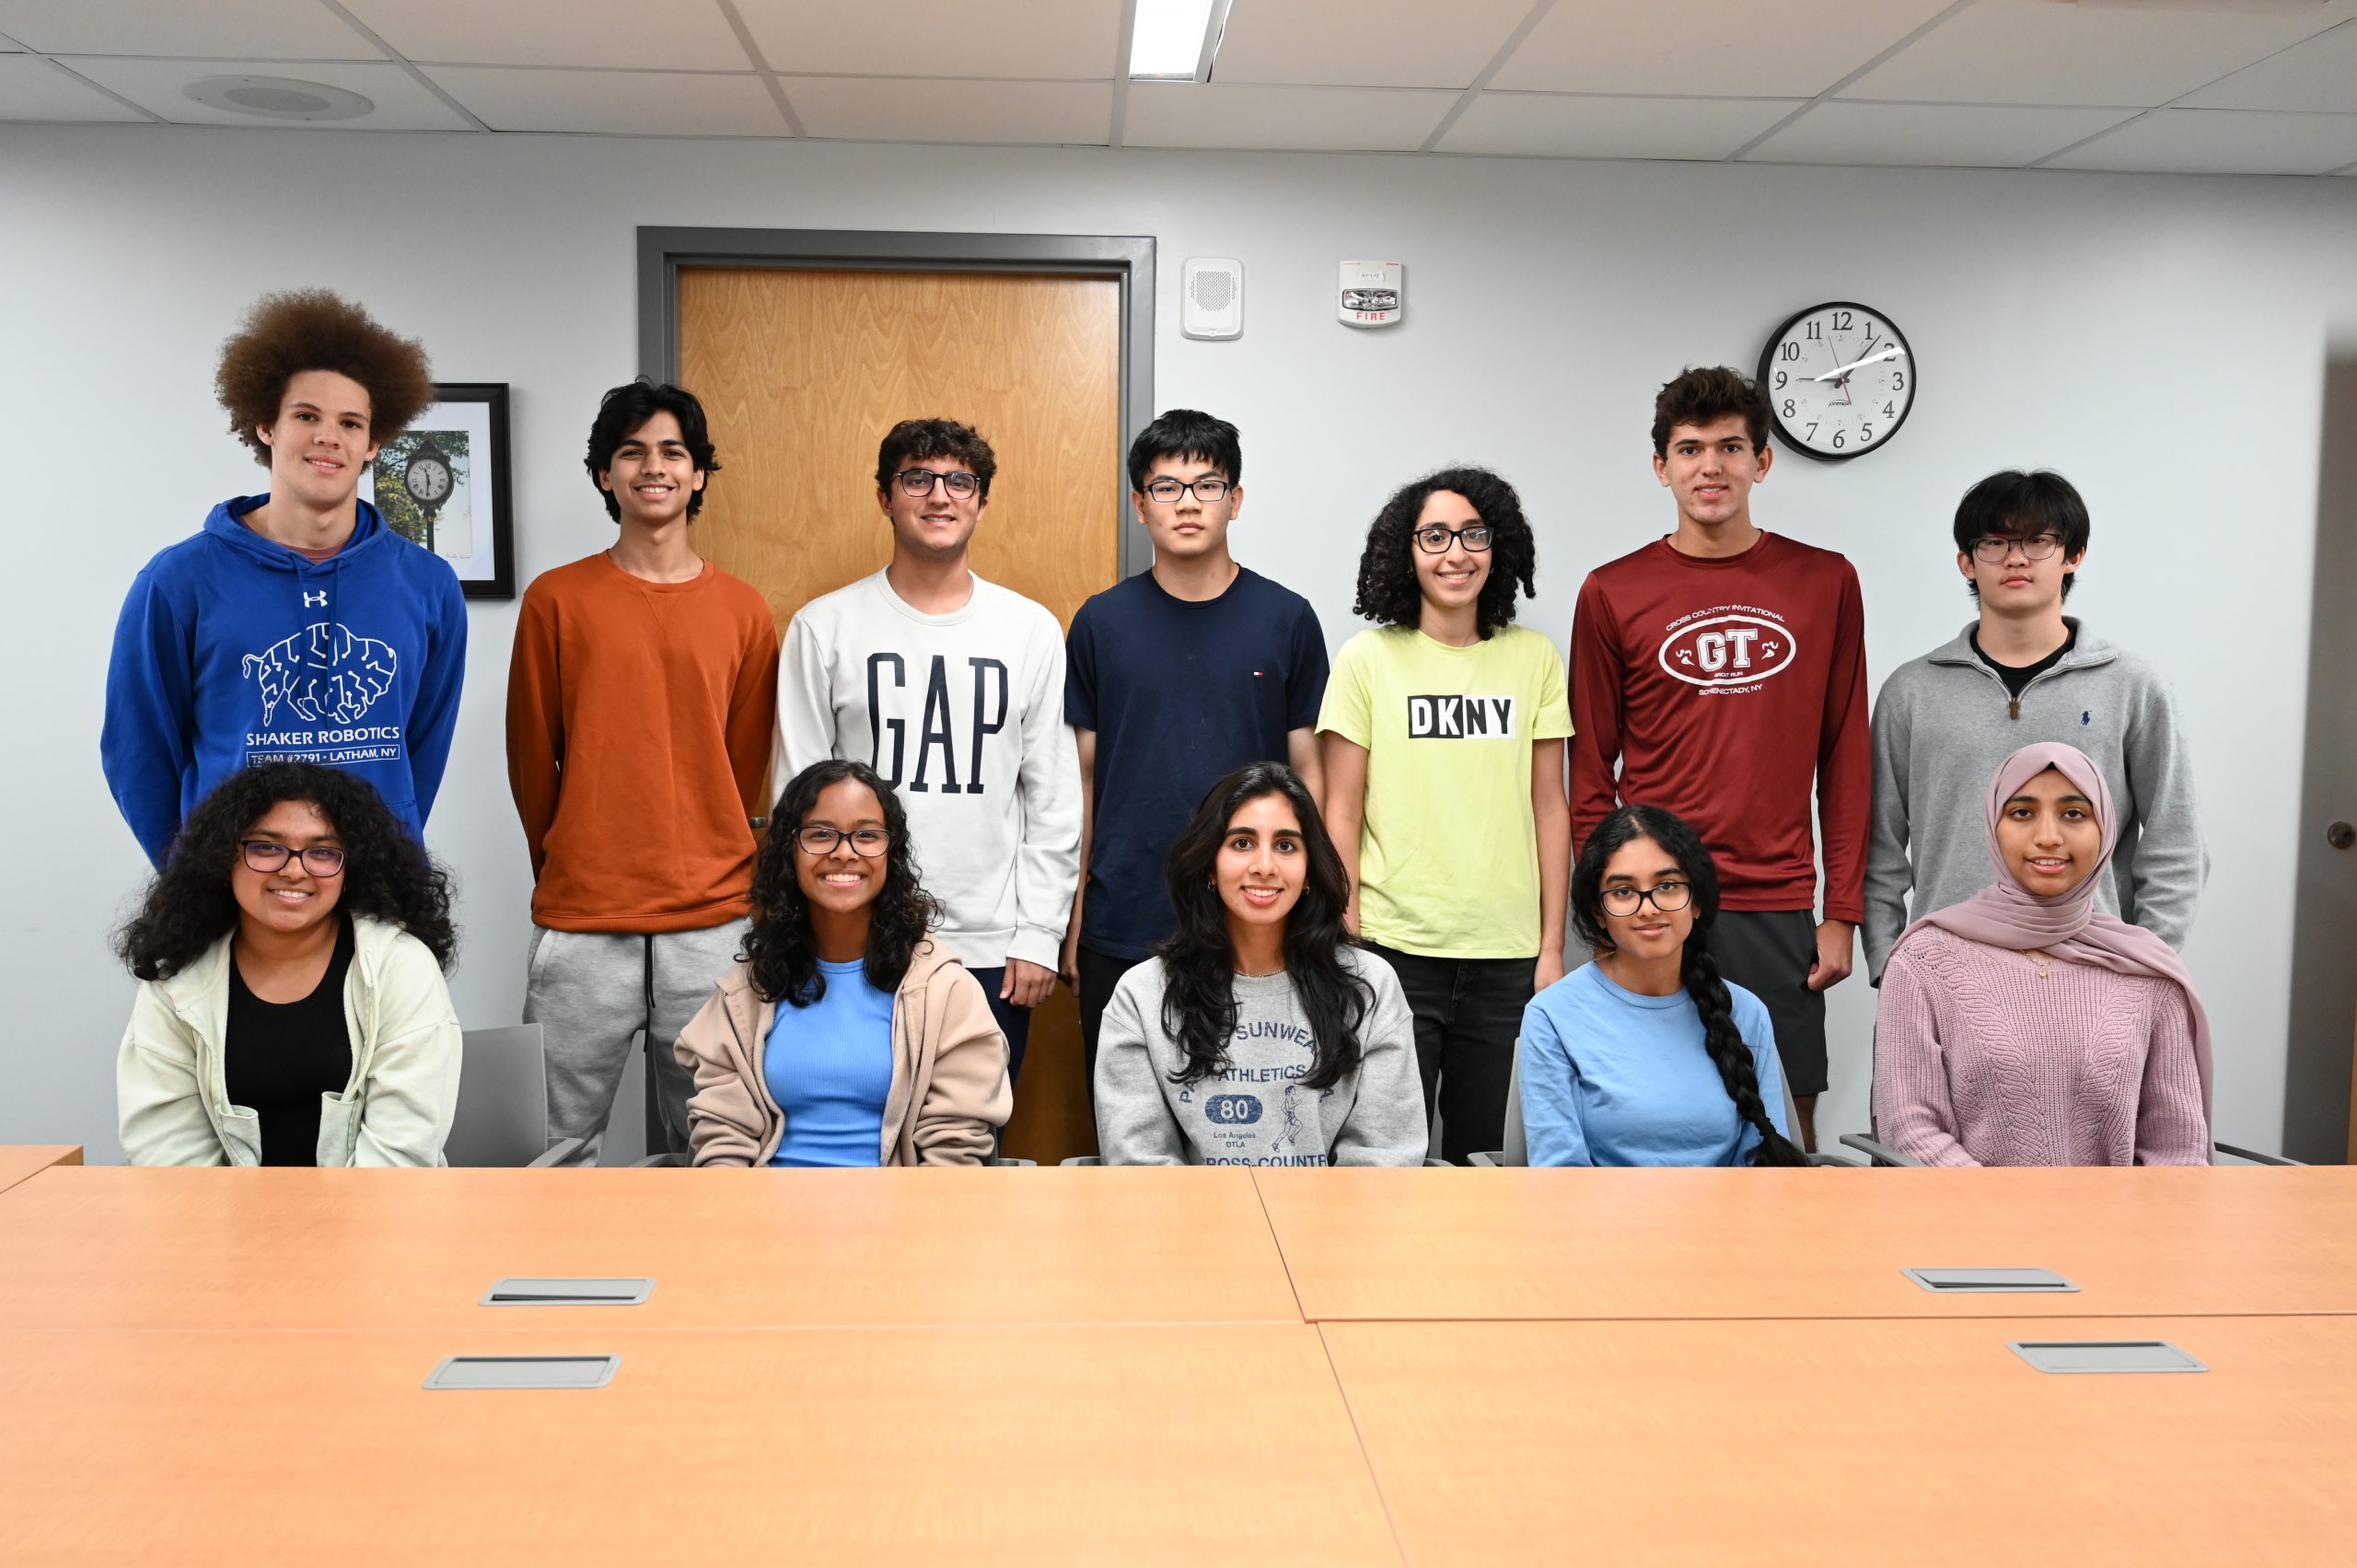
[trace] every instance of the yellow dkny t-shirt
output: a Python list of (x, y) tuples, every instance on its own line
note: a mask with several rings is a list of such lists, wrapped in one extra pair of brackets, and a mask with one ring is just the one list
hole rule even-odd
[(1365, 939), (1411, 954), (1458, 958), (1522, 958), (1539, 952), (1541, 924), (1532, 791), (1532, 747), (1573, 734), (1562, 656), (1545, 634), (1512, 625), (1469, 647), (1451, 647), (1407, 627), (1364, 630), (1346, 643), (1334, 662), (1317, 726), (1369, 751), (1361, 854), (1361, 931)]

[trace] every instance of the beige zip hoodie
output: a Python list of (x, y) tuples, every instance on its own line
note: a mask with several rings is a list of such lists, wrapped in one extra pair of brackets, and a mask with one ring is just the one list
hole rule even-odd
[[(937, 941), (928, 938), (919, 946), (892, 1001), (892, 1074), (881, 1121), (879, 1165), (984, 1165), (1012, 1109), (1007, 1048), (980, 982)], [(677, 1057), (694, 1077), (697, 1089), (688, 1107), (694, 1165), (722, 1167), (766, 1166), (784, 1136), (784, 1116), (767, 1085), (762, 1064), (775, 1005), (759, 1000), (751, 988), (748, 966), (739, 962), (721, 977), (712, 996), (675, 1042)]]
[[(354, 917), (354, 953), (343, 987), (343, 1009), (354, 1063), (345, 1090), (324, 1095), (316, 1164), (321, 1167), (412, 1167), (446, 1165), (443, 1148), (456, 1112), (463, 1039), (440, 969), (426, 947), (393, 924)], [(255, 1166), (261, 1163), (260, 1117), (227, 1099), (224, 1056), (233, 936), (226, 936), (168, 980), (141, 983), (117, 1062), (120, 1136), (129, 1162), (144, 1166)]]

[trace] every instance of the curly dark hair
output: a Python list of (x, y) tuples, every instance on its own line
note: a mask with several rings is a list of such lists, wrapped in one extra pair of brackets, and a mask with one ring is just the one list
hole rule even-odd
[(880, 443), (876, 478), (878, 491), (888, 490), (895, 473), (909, 462), (947, 458), (962, 462), (978, 477), (981, 496), (988, 497), (996, 469), (995, 453), (986, 439), (970, 425), (945, 418), (904, 420), (894, 425)]
[(753, 991), (762, 1001), (801, 1007), (816, 1002), (826, 994), (807, 900), (796, 877), (797, 834), (825, 788), (848, 779), (866, 785), (879, 800), (888, 838), (883, 887), (871, 906), (871, 925), (864, 969), (870, 984), (888, 993), (897, 992), (917, 948), (941, 916), (938, 903), (922, 888), (904, 809), (894, 790), (865, 763), (840, 759), (814, 762), (789, 781), (775, 805), (768, 835), (757, 860), (751, 894), (751, 922), (741, 958), (749, 965)]
[(1669, 855), (1689, 885), (1693, 923), (1683, 947), (1680, 976), (1702, 1022), (1705, 1047), (1740, 1117), (1759, 1133), (1762, 1143), (1752, 1151), (1750, 1164), (1805, 1167), (1807, 1156), (1776, 1130), (1767, 1112), (1751, 1052), (1733, 1017), (1731, 997), (1710, 947), (1710, 935), (1720, 912), (1721, 891), (1713, 859), (1693, 829), (1676, 814), (1654, 806), (1624, 806), (1609, 813), (1590, 834), (1572, 872), (1569, 898), (1575, 933), (1600, 957), (1614, 951), (1601, 909), (1602, 882), (1611, 855), (1632, 841), (1650, 840)]
[(338, 912), (367, 916), (401, 928), (425, 946), (446, 971), (456, 958), (458, 937), (450, 914), (451, 881), (366, 780), (345, 770), (299, 761), (256, 763), (226, 778), (190, 813), (133, 918), (115, 935), (114, 950), (140, 981), (161, 981), (180, 972), (238, 927), (241, 912), (229, 884), (243, 834), (275, 806), (291, 800), (309, 804), (329, 822), (345, 851)]
[[(610, 389), (603, 397), (587, 441), (585, 464), (611, 519), (619, 522), (621, 509), (617, 495), (598, 481), (610, 470), (617, 448), (657, 414), (669, 412), (677, 421), (692, 463), (708, 476), (721, 470), (702, 403), (691, 391), (668, 383), (656, 384), (644, 377)], [(686, 514), (692, 522), (708, 496), (709, 481), (705, 486), (690, 491)]]
[(1213, 784), (1172, 845), (1166, 865), (1167, 889), (1178, 917), (1175, 933), (1155, 947), (1166, 974), (1161, 1027), (1178, 1040), (1188, 1060), (1170, 1081), (1190, 1083), (1222, 1070), (1238, 1017), (1233, 986), (1235, 961), (1226, 907), (1214, 885), (1217, 858), (1235, 814), (1252, 800), (1280, 795), (1292, 806), (1300, 823), (1307, 870), (1300, 898), (1287, 916), (1283, 942), (1285, 971), (1311, 1027), (1316, 1051), (1303, 1087), (1329, 1088), (1362, 1060), (1358, 1029), (1374, 1004), (1373, 987), (1343, 964), (1341, 951), (1352, 943), (1342, 922), (1348, 898), (1348, 877), (1314, 799), (1298, 776), (1284, 764), (1262, 761), (1232, 772)]
[(312, 289), (265, 296), (251, 308), (236, 333), (225, 342), (215, 377), (216, 396), (229, 416), (229, 428), (267, 468), (272, 449), (259, 438), (259, 427), (276, 424), (289, 379), (306, 370), (326, 370), (347, 376), (366, 389), (370, 402), (370, 440), (379, 445), (402, 432), (436, 396), (424, 346), (383, 328), (361, 308), (327, 290)]
[(1387, 500), (1370, 528), (1360, 562), (1353, 613), (1386, 624), (1413, 628), (1421, 622), (1422, 598), (1416, 574), (1411, 533), (1428, 498), (1446, 491), (1464, 496), (1491, 531), (1490, 569), (1477, 602), (1479, 636), (1485, 640), (1515, 620), (1517, 596), (1535, 597), (1536, 539), (1523, 514), (1515, 489), (1503, 478), (1485, 469), (1457, 466), (1430, 473), (1400, 488)]
[(1707, 426), (1733, 414), (1743, 416), (1755, 453), (1767, 446), (1770, 431), (1769, 404), (1753, 381), (1729, 366), (1689, 367), (1661, 388), (1655, 401), (1651, 435), (1655, 456), (1666, 458), (1671, 431), (1678, 425)]

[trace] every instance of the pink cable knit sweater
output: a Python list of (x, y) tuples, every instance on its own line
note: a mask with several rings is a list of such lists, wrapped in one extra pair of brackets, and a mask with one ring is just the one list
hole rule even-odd
[(2037, 960), (1932, 927), (1910, 939), (1891, 958), (1883, 977), (1875, 1031), (1874, 1107), (1880, 1139), (1933, 1167), (2207, 1165), (2211, 1147), (2186, 1003), (2177, 986), (2154, 977), (2120, 975), (2094, 966), (2049, 959), (2041, 980)]

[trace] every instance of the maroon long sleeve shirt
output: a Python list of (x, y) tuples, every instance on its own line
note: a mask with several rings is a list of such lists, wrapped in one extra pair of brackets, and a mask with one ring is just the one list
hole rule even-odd
[(1717, 560), (1683, 556), (1660, 540), (1591, 572), (1579, 596), (1569, 659), (1575, 734), (1572, 741), (1571, 797), (1575, 846), (1620, 803), (1664, 807), (1694, 826), (1714, 856), (1727, 909), (1757, 911), (1813, 910), (1817, 906), (1812, 796), (1824, 825), (1825, 918), (1860, 923), (1872, 784), (1862, 598), (1855, 571), (1843, 555), (1766, 533), (1745, 553)]

